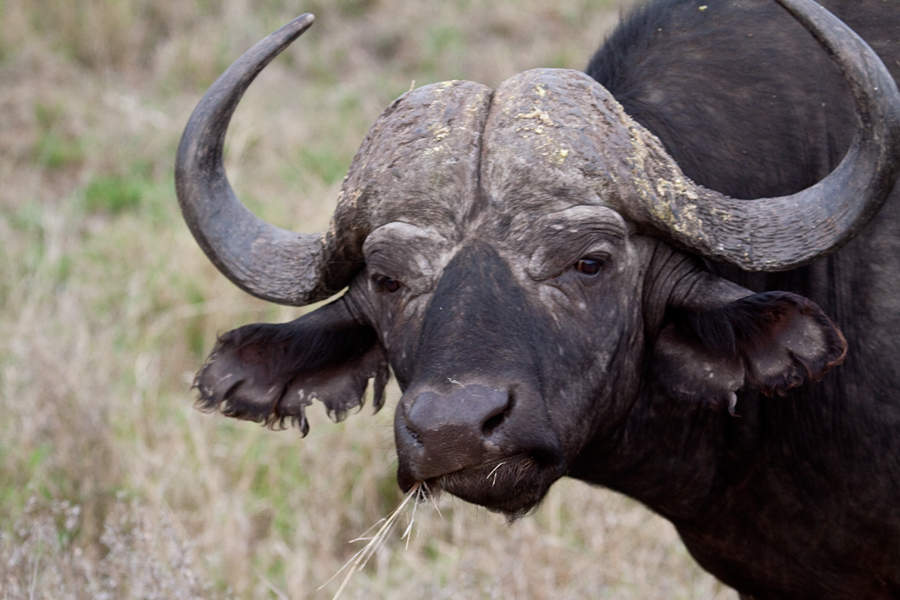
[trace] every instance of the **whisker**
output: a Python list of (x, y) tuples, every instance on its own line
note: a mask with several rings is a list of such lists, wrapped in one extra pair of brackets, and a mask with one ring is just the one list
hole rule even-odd
[(505, 461), (501, 461), (496, 465), (486, 477), (486, 479), (490, 479), (492, 475), (493, 477), (493, 481), (492, 486), (497, 484), (496, 483), (496, 474), (497, 470), (505, 464)]
[(421, 482), (422, 487), (427, 494), (439, 516), (443, 519), (443, 516), (437, 504), (435, 496), (430, 490), (426, 482)]
[(410, 535), (413, 525), (415, 521), (415, 517), (418, 505), (418, 497), (421, 490), (417, 490), (416, 495), (416, 500), (413, 504), (412, 514), (408, 525), (404, 533), (401, 537), (401, 539), (406, 539), (406, 544), (405, 549), (408, 550), (409, 542), (411, 535)]

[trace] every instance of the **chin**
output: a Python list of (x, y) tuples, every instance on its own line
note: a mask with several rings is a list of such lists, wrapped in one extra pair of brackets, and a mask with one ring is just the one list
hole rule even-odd
[[(564, 469), (557, 465), (543, 465), (536, 459), (530, 456), (517, 456), (504, 459), (490, 461), (480, 466), (464, 469), (430, 479), (425, 482), (430, 493), (435, 494), (446, 492), (466, 501), (505, 515), (511, 520), (517, 519), (532, 510), (542, 501), (552, 484), (562, 476)], [(401, 471), (397, 474), (401, 488), (408, 490), (416, 481), (403, 476)]]

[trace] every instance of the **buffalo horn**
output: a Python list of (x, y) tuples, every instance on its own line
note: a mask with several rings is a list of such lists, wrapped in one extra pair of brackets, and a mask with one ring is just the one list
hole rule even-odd
[(331, 234), (301, 234), (278, 228), (258, 218), (239, 201), (230, 185), (223, 166), (223, 149), (226, 132), (233, 112), (246, 89), (264, 67), (313, 24), (313, 15), (305, 13), (255, 45), (221, 75), (199, 102), (185, 128), (177, 153), (175, 177), (177, 194), (183, 215), (197, 242), (220, 271), (243, 290), (262, 299), (288, 305), (305, 305), (330, 296), (346, 285), (353, 273), (334, 266), (337, 243)]
[(737, 200), (696, 185), (686, 179), (659, 182), (627, 211), (634, 220), (650, 224), (675, 242), (713, 259), (750, 271), (781, 271), (807, 264), (839, 248), (854, 237), (877, 212), (892, 190), (900, 170), (900, 96), (893, 78), (873, 50), (851, 29), (812, 0), (776, 0), (807, 28), (836, 64), (848, 83), (853, 96), (859, 125), (850, 149), (836, 169), (817, 184), (792, 195), (751, 200)]

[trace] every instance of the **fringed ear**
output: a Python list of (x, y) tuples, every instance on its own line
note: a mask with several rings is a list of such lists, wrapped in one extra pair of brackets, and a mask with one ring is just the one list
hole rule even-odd
[(670, 307), (667, 320), (655, 344), (653, 370), (656, 378), (666, 391), (675, 397), (710, 404), (726, 404), (733, 411), (737, 391), (745, 387), (754, 388), (769, 396), (785, 394), (788, 389), (819, 379), (832, 367), (843, 361), (848, 346), (841, 333), (816, 304), (803, 297), (785, 292), (768, 292), (752, 295), (711, 309), (692, 310)]
[(314, 398), (324, 403), (330, 416), (337, 421), (342, 420), (350, 408), (362, 406), (369, 379), (373, 379), (374, 403), (376, 411), (383, 405), (384, 389), (389, 378), (387, 357), (374, 329), (355, 321), (341, 298), (290, 323), (248, 325), (229, 332), (220, 337), (213, 351), (195, 379), (195, 386), (199, 391), (198, 408), (210, 412), (218, 410), (227, 416), (262, 423), (271, 428), (285, 428), (287, 424), (298, 426), (303, 436), (310, 430), (304, 410)]

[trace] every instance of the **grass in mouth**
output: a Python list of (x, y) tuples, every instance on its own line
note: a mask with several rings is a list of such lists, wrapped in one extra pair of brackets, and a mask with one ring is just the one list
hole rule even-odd
[[(384, 544), (389, 536), (396, 526), (400, 516), (405, 512), (412, 500), (412, 512), (407, 526), (401, 538), (408, 540), (414, 523), (416, 510), (420, 499), (424, 499), (426, 493), (423, 482), (417, 482), (411, 487), (395, 510), (375, 524), (366, 533), (350, 542), (366, 541), (365, 546), (361, 549), (330, 578), (318, 589), (321, 589), (346, 569), (347, 572), (332, 600), (338, 599), (354, 573), (365, 566), (368, 561)], [(376, 533), (369, 537), (365, 537), (374, 527), (378, 527)]]

